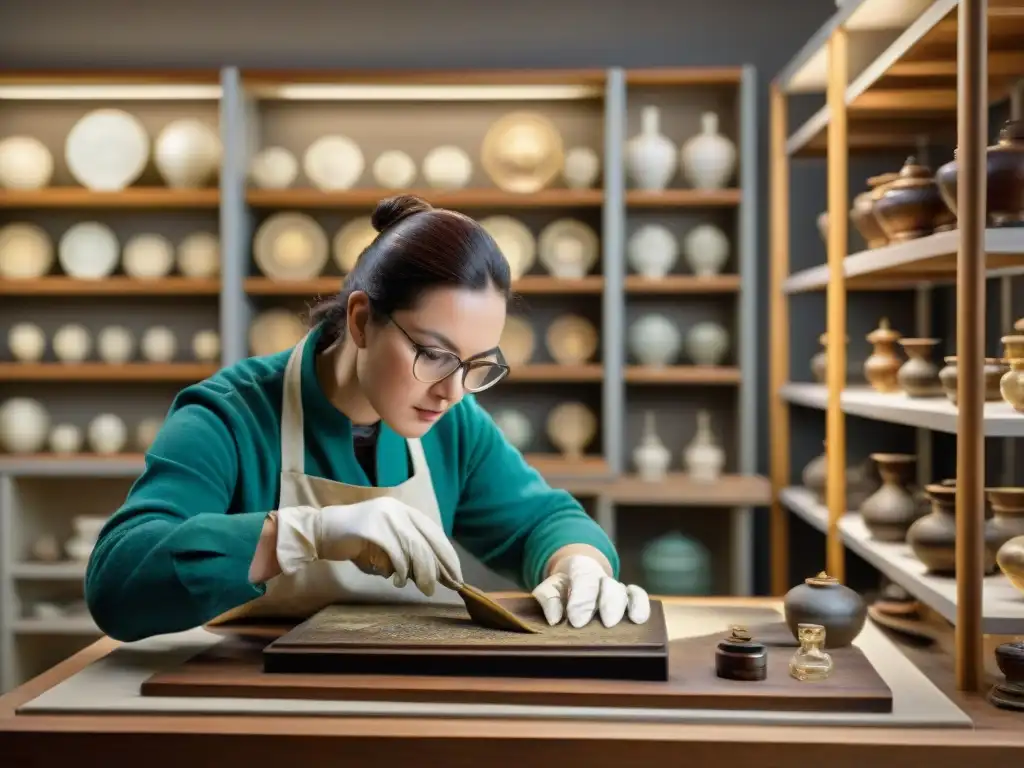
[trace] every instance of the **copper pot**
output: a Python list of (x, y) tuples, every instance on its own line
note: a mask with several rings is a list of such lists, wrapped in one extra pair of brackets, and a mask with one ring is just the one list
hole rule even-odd
[[(997, 143), (987, 148), (986, 157), (987, 193), (986, 213), (987, 227), (1018, 226), (1024, 224), (1024, 120), (1007, 121), (1001, 130)], [(955, 216), (957, 208), (957, 183), (958, 163), (955, 149), (953, 159), (939, 168), (936, 177), (944, 203)]]
[(897, 179), (887, 184), (875, 202), (873, 208), (876, 219), (886, 234), (890, 242), (903, 242), (954, 228), (956, 223), (955, 215), (948, 209), (933, 175), (927, 166), (918, 164), (914, 157), (909, 157), (900, 171)]

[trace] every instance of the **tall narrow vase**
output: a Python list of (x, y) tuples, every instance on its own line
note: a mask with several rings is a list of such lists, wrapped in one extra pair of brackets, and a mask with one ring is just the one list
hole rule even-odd
[(629, 141), (626, 148), (626, 169), (636, 188), (649, 191), (663, 191), (675, 175), (678, 167), (678, 157), (675, 144), (660, 131), (660, 109), (655, 106), (645, 106), (641, 112), (641, 132)]

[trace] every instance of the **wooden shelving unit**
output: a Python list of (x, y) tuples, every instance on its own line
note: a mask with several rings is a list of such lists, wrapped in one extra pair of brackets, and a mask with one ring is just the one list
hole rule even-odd
[[(982, 360), (999, 341), (986, 338), (986, 279), (1001, 280), (1000, 329), (1011, 325), (1012, 277), (1024, 272), (1024, 236), (1018, 228), (985, 229), (986, 147), (995, 131), (988, 131), (990, 105), (1001, 105), (1024, 74), (1024, 4), (1018, 0), (919, 0), (896, 4), (874, 0), (852, 0), (843, 5), (776, 78), (771, 87), (771, 384), (772, 582), (776, 595), (789, 589), (789, 511), (825, 534), (826, 570), (843, 580), (847, 548), (956, 626), (956, 685), (960, 690), (977, 691), (982, 684), (984, 633), (1019, 634), (1024, 630), (1024, 595), (1014, 594), (1004, 576), (983, 576), (982, 546), (986, 439), (1024, 437), (1024, 418), (1003, 402), (984, 402)], [(858, 515), (846, 510), (847, 439), (861, 424), (847, 424), (846, 415), (886, 424), (917, 428), (919, 484), (933, 481), (932, 433), (956, 435), (958, 575), (952, 579), (927, 575), (906, 544), (884, 544), (871, 538)], [(915, 399), (877, 392), (849, 381), (846, 339), (860, 303), (882, 292), (914, 290), (915, 329), (903, 335), (928, 336), (936, 287), (955, 291), (955, 351), (958, 361), (957, 406), (942, 398)], [(898, 151), (926, 154), (929, 146), (944, 146), (943, 163), (955, 145), (959, 164), (957, 229), (869, 250), (849, 252), (851, 190), (864, 187), (849, 184), (851, 162)], [(795, 162), (824, 156), (827, 167), (827, 259), (824, 263), (791, 272), (790, 176)], [(823, 385), (791, 381), (791, 305), (799, 295), (825, 291), (827, 371)], [(827, 498), (824, 505), (793, 482), (791, 405), (826, 411)], [(791, 127), (787, 116), (790, 96), (823, 95), (825, 104), (800, 126)], [(1015, 467), (1006, 466), (1003, 479), (987, 484), (1014, 485)], [(1020, 99), (1011, 104), (1011, 117), (1019, 117)]]
[[(440, 205), (483, 217), (502, 213), (520, 218), (535, 232), (558, 218), (575, 218), (593, 227), (600, 239), (600, 264), (582, 279), (556, 279), (539, 263), (512, 287), (537, 320), (535, 358), (514, 370), (495, 396), (531, 408), (538, 439), (524, 455), (549, 481), (574, 492), (614, 539), (631, 524), (616, 511), (622, 506), (650, 507), (652, 516), (697, 506), (728, 512), (731, 576), (727, 590), (741, 595), (752, 592), (751, 508), (769, 502), (768, 480), (756, 474), (757, 121), (754, 72), (749, 68), (428, 73), (243, 72), (228, 66), (204, 81), (201, 102), (181, 96), (182, 115), (201, 111), (219, 124), (224, 152), (216, 189), (171, 190), (149, 175), (124, 192), (96, 193), (77, 187), (62, 168), (50, 189), (0, 192), (0, 224), (20, 220), (44, 222), (55, 237), (74, 219), (106, 221), (124, 233), (151, 227), (176, 240), (187, 231), (209, 230), (219, 235), (222, 262), (216, 278), (199, 280), (176, 276), (149, 281), (116, 274), (101, 280), (75, 280), (59, 272), (34, 280), (0, 280), (8, 317), (43, 306), (97, 329), (142, 314), (178, 330), (179, 353), (173, 363), (81, 364), (11, 362), (0, 357), (0, 393), (50, 393), (61, 418), (82, 421), (97, 409), (136, 409), (136, 396), (165, 408), (173, 393), (219, 368), (188, 361), (188, 339), (204, 315), (220, 330), (222, 367), (249, 356), (248, 329), (257, 312), (272, 307), (306, 308), (313, 298), (336, 293), (345, 277), (334, 262), (315, 280), (271, 281), (253, 264), (252, 239), (262, 220), (278, 211), (302, 211), (322, 223), (328, 235), (393, 193), (370, 182), (372, 154), (387, 148), (368, 115), (393, 92), (400, 107), (427, 116), (432, 110), (459, 109), (463, 119), (418, 127), (406, 149), (419, 159), (431, 145), (454, 143), (470, 151), (475, 168), (468, 188), (451, 191), (429, 189), (418, 179), (408, 191)], [(58, 516), (35, 506), (39, 487), (76, 487), (75, 494), (124, 493), (144, 467), (144, 456), (132, 445), (121, 454), (1, 456), (0, 464), (0, 687), (9, 687), (37, 669), (26, 643), (62, 635), (72, 644), (96, 631), (90, 622), (41, 620), (22, 614), (22, 595), (79, 584), (83, 569), (75, 563), (33, 563), (25, 549), (28, 535)], [(478, 166), (480, 132), (512, 104), (480, 93), (532, 86), (537, 95), (515, 99), (549, 115), (564, 132), (567, 147), (591, 144), (601, 157), (601, 179), (594, 189), (564, 189), (561, 181), (534, 195), (497, 190)], [(673, 100), (673, 141), (681, 142), (699, 131), (699, 110), (722, 110), (721, 131), (736, 144), (739, 167), (731, 188), (705, 191), (686, 188), (680, 175), (669, 189), (655, 193), (631, 189), (624, 171), (624, 145), (647, 98)], [(357, 188), (332, 193), (315, 189), (302, 175), (288, 190), (255, 189), (248, 182), (249, 140), (288, 147), (299, 156), (308, 143), (311, 115), (351, 135), (367, 155), (367, 167)], [(703, 315), (717, 316), (730, 328), (729, 361), (713, 368), (681, 364), (659, 369), (633, 365), (626, 352), (627, 306), (639, 302), (667, 308), (690, 324)], [(629, 228), (638, 219), (670, 222), (680, 236), (700, 221), (716, 222), (727, 234), (731, 256), (722, 274), (700, 278), (681, 265), (658, 281), (630, 273), (625, 253)], [(697, 483), (678, 470), (680, 450), (693, 434), (692, 409), (706, 400), (715, 400), (717, 436), (729, 450), (727, 473), (713, 483)], [(576, 399), (590, 404), (599, 417), (599, 435), (582, 457), (561, 456), (551, 450), (538, 427), (555, 403)], [(642, 404), (651, 401), (664, 411), (674, 470), (662, 483), (643, 482), (628, 467)], [(558, 365), (545, 354), (545, 322), (568, 311), (588, 317), (599, 329), (599, 352), (580, 365)], [(35, 99), (21, 103), (0, 102), (0, 113), (42, 103), (70, 125), (89, 105)], [(175, 109), (136, 96), (131, 104), (150, 131), (157, 131)], [(96, 77), (89, 100), (101, 105), (103, 89), (119, 87), (109, 76)], [(451, 99), (421, 99), (417, 89), (453, 90)], [(288, 96), (288, 89), (324, 89), (314, 99)], [(31, 81), (32, 88), (60, 80), (53, 76)]]

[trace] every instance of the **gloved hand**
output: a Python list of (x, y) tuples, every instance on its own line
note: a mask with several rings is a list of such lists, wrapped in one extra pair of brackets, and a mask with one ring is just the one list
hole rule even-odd
[(571, 555), (559, 561), (550, 576), (533, 590), (532, 594), (539, 602), (550, 625), (558, 624), (566, 614), (571, 626), (578, 628), (587, 625), (598, 612), (605, 627), (612, 627), (619, 623), (626, 614), (633, 623), (642, 624), (648, 620), (650, 613), (649, 595), (641, 587), (634, 585), (625, 585), (607, 575), (604, 569), (595, 559), (585, 555)]
[(441, 527), (418, 510), (391, 496), (347, 505), (330, 506), (321, 509), (305, 506), (277, 510), (277, 557), (283, 573), (293, 573), (303, 565), (314, 560), (351, 561), (364, 572), (392, 578), (395, 587), (402, 587), (411, 579), (424, 595), (433, 595), (438, 582), (455, 590), (464, 582), (458, 555)]

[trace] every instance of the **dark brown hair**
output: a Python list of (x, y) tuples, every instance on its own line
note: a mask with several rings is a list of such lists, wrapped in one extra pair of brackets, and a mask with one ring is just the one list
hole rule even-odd
[(511, 280), (509, 265), (491, 236), (473, 219), (458, 212), (433, 207), (425, 201), (412, 195), (399, 195), (379, 202), (372, 216), (372, 224), (379, 234), (360, 255), (353, 270), (348, 274), (339, 293), (315, 306), (311, 313), (311, 324), (324, 324), (321, 345), (328, 345), (345, 334), (348, 300), (353, 291), (364, 291), (368, 295), (374, 318), (381, 319), (395, 311), (412, 307), (423, 293), (430, 289), (444, 286), (483, 290), (492, 285), (508, 300)]

